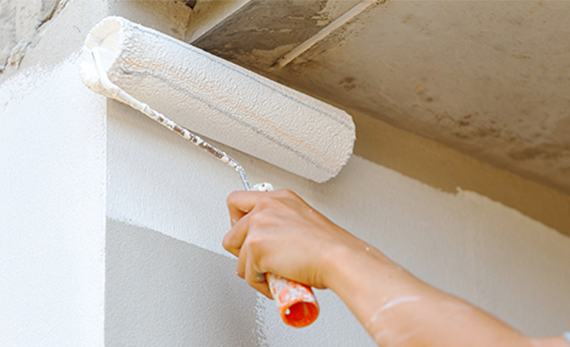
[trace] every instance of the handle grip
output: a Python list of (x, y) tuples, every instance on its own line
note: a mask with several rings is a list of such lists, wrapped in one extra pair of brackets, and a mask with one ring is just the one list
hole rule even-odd
[[(305, 327), (311, 324), (318, 318), (319, 312), (319, 306), (315, 296), (311, 288), (307, 286), (270, 273), (266, 273), (266, 279), (279, 312), (285, 324), (298, 328)], [(260, 191), (274, 191), (272, 185), (268, 183), (254, 185), (253, 190)]]
[(287, 325), (298, 328), (305, 327), (313, 323), (318, 318), (319, 312), (319, 307), (315, 296), (311, 288), (307, 286), (267, 272), (266, 278), (273, 297), (277, 305), (278, 310), (283, 320)]

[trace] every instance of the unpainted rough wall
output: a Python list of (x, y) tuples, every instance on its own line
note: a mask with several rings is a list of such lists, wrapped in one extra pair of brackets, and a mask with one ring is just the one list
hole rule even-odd
[(568, 44), (570, 4), (566, 1), (379, 1), (322, 40), (282, 68), (271, 65), (279, 58), (298, 46), (360, 1), (354, 0), (297, 1), (283, 0), (277, 8), (270, 2), (252, 0), (199, 38), (191, 37), (193, 44), (226, 59), (324, 99), (450, 146), (481, 160), (570, 193), (570, 115), (567, 110), (570, 100), (570, 64)]

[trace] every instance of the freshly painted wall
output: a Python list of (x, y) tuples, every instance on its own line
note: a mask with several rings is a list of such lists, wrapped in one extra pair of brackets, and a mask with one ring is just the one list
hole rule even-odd
[[(374, 245), (425, 281), (468, 300), (503, 319), (524, 332), (538, 336), (560, 334), (570, 326), (570, 239), (516, 211), (471, 192), (445, 193), (355, 156), (336, 178), (325, 184), (313, 183), (236, 151), (228, 150), (245, 168), (253, 182), (269, 181), (276, 186), (293, 189), (315, 207), (343, 227)], [(187, 250), (197, 246), (221, 256), (188, 259), (197, 269), (227, 263), (223, 256), (232, 257), (221, 248), (221, 239), (230, 226), (224, 200), (229, 191), (241, 188), (238, 175), (206, 153), (187, 143), (127, 106), (109, 100), (107, 107), (108, 172), (107, 215), (112, 220), (167, 235), (187, 243)], [(373, 344), (365, 332), (332, 293), (317, 292), (323, 308), (320, 318), (313, 326), (300, 330), (289, 329), (280, 322), (272, 302), (258, 297), (259, 343), (267, 346), (326, 345), (347, 346)], [(107, 329), (127, 320), (135, 327), (132, 316), (141, 317), (146, 313), (142, 309), (136, 316), (127, 310), (123, 316), (116, 313), (106, 321)], [(187, 273), (188, 281), (212, 282), (212, 291), (224, 295), (210, 274)], [(161, 244), (164, 254), (175, 254), (180, 244), (173, 241)], [(249, 295), (240, 289), (236, 296), (250, 302)], [(157, 265), (161, 274), (179, 270)], [(225, 297), (216, 304), (223, 308), (230, 301)], [(237, 312), (229, 310), (219, 314), (220, 319)], [(169, 321), (157, 316), (163, 330)], [(135, 272), (140, 264), (125, 262)], [(208, 334), (221, 328), (214, 325), (207, 328)], [(125, 279), (119, 286), (128, 285), (130, 279)], [(187, 311), (191, 312), (194, 305), (188, 304)], [(175, 318), (171, 318), (172, 324), (178, 324)], [(123, 292), (125, 299), (131, 294)], [(227, 265), (233, 269), (235, 262)]]
[(105, 102), (84, 88), (77, 74), (78, 54), (74, 54), (61, 63), (48, 69), (37, 66), (26, 70), (0, 84), (0, 332), (0, 346), (97, 346), (103, 343), (105, 251)]
[[(298, 331), (281, 324), (273, 303), (256, 294), (234, 274), (235, 260), (221, 248), (221, 239), (230, 226), (224, 200), (229, 192), (242, 186), (236, 173), (128, 107), (95, 95), (82, 85), (77, 74), (78, 53), (86, 33), (104, 15), (117, 13), (175, 35), (185, 17), (182, 13), (169, 24), (167, 12), (153, 12), (149, 2), (68, 0), (58, 2), (57, 15), (37, 29), (37, 42), (27, 48), (19, 68), (9, 64), (0, 76), (0, 281), (0, 345), (113, 346), (125, 345), (244, 346), (373, 346), (372, 340), (331, 291), (316, 291), (323, 310), (315, 325)], [(238, 152), (227, 150), (242, 163), (253, 182), (269, 181), (277, 187), (291, 188), (334, 221), (369, 242), (427, 282), (469, 300), (529, 334), (540, 336), (558, 334), (570, 328), (570, 239), (512, 209), (469, 191), (444, 192), (354, 155), (338, 177), (325, 184), (315, 184)]]
[[(83, 86), (78, 74), (77, 64), (84, 33), (105, 14), (107, 6), (104, 1), (77, 0), (73, 1), (32, 0), (28, 1), (0, 0), (0, 346), (104, 346), (105, 234), (106, 154), (106, 102)], [(9, 54), (13, 61), (3, 64)], [(58, 14), (50, 19), (49, 12)]]

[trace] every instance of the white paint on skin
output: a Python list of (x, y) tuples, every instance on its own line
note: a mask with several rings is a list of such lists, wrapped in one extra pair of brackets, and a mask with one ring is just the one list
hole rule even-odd
[(417, 328), (401, 336), (396, 337), (391, 335), (394, 333), (390, 330), (385, 331), (381, 331), (373, 335), (374, 340), (379, 346), (383, 346), (388, 343), (386, 340), (389, 339), (391, 340), (390, 346), (396, 347), (407, 341), (411, 338), (417, 335), (422, 329), (421, 328)]
[(407, 341), (411, 338), (417, 335), (421, 330), (421, 328), (417, 328), (406, 334), (400, 337), (395, 340), (393, 346), (395, 347), (399, 346), (403, 343)]
[[(562, 280), (570, 275), (568, 269), (570, 242), (564, 236), (512, 210), (473, 193), (447, 194), (355, 156), (337, 178), (324, 185), (318, 185), (230, 149), (228, 153), (243, 163), (253, 181), (261, 182), (269, 180), (277, 187), (289, 187), (327, 217), (379, 249), (423, 279), (442, 288), (446, 288), (491, 312), (503, 312), (502, 318), (510, 320), (510, 324), (536, 331), (552, 331), (560, 322), (566, 311), (560, 306), (546, 304), (552, 300), (563, 303), (570, 286)], [(109, 169), (108, 212), (110, 217), (149, 228), (227, 256), (232, 256), (221, 247), (221, 241), (227, 229), (228, 216), (225, 200), (230, 191), (242, 188), (234, 172), (225, 168), (210, 156), (184, 143), (143, 118), (136, 111), (117, 103), (109, 103)], [(322, 300), (323, 293), (319, 291), (316, 296), (324, 310), (314, 326), (294, 337), (279, 328), (281, 322), (275, 316), (274, 303), (262, 304), (264, 324), (261, 329), (272, 346), (300, 345), (307, 342), (319, 345), (316, 337), (329, 336), (333, 340), (345, 341), (339, 332), (345, 329), (337, 312), (343, 312), (343, 306), (334, 299)], [(513, 305), (513, 301), (544, 291), (549, 293), (527, 307)], [(499, 288), (480, 291), (480, 284), (492, 280), (504, 284)], [(372, 340), (363, 333), (358, 341), (365, 347)], [(545, 286), (526, 279), (535, 277), (553, 285)], [(358, 322), (354, 322), (347, 311), (342, 320), (349, 320), (358, 331)], [(428, 221), (428, 227), (417, 228), (416, 220)], [(356, 337), (347, 333), (346, 346)], [(327, 305), (335, 307), (329, 316)], [(516, 315), (507, 312), (514, 306)], [(530, 309), (534, 314), (522, 314)], [(550, 323), (541, 325), (542, 319)], [(494, 273), (502, 274), (498, 279)]]
[[(105, 262), (104, 213), (130, 224), (139, 225), (228, 256), (221, 246), (221, 240), (227, 229), (225, 198), (230, 191), (242, 188), (236, 175), (205, 153), (200, 153), (129, 108), (103, 99), (85, 89), (77, 78), (77, 61), (72, 57), (62, 65), (45, 70), (39, 67), (23, 71), (0, 86), (0, 207), (0, 263), (11, 265), (0, 267), (0, 297), (6, 298), (7, 314), (0, 316), (0, 345), (103, 345)], [(530, 334), (553, 335), (563, 331), (569, 307), (565, 306), (569, 285), (570, 242), (567, 238), (519, 213), (474, 193), (446, 194), (355, 156), (337, 178), (324, 185), (317, 185), (233, 150), (257, 181), (270, 180), (280, 187), (291, 188), (334, 221), (381, 250), (428, 282), (456, 293), (506, 320), (510, 324)], [(316, 291), (323, 311), (315, 325), (292, 334), (275, 313), (275, 304), (258, 294), (257, 313), (259, 345), (277, 347), (304, 345), (371, 346), (375, 345), (341, 301), (331, 291)], [(213, 266), (199, 256), (195, 260), (197, 268)], [(111, 153), (106, 161), (105, 119), (109, 121), (107, 150)], [(174, 260), (179, 253), (165, 245), (164, 252), (171, 251)], [(215, 67), (199, 65), (198, 70), (209, 69), (217, 74)], [(52, 56), (56, 53), (53, 49), (38, 52)], [(198, 314), (210, 315), (211, 311), (199, 310)], [(105, 168), (108, 182), (105, 190)]]
[(365, 325), (367, 329), (378, 319), (383, 312), (392, 308), (399, 305), (406, 303), (413, 302), (421, 300), (421, 297), (417, 296), (409, 296), (405, 297), (401, 297), (393, 299), (382, 305), (371, 317)]
[(390, 332), (386, 331), (381, 331), (373, 336), (374, 341), (380, 346), (383, 346), (383, 342), (384, 338)]
[(389, 309), (404, 303), (407, 303), (421, 300), (421, 297), (417, 296), (412, 296), (408, 297), (404, 297), (395, 299), (390, 301), (383, 306), (379, 309), (379, 313)]
[[(394, 171), (354, 156), (336, 178), (321, 186), (244, 154), (221, 146), (230, 155), (242, 163), (254, 182), (271, 181), (275, 186), (292, 189), (325, 216), (375, 247), (425, 281), (450, 291), (503, 318), (510, 324), (530, 334), (555, 334), (561, 330), (568, 310), (563, 305), (570, 289), (570, 268), (570, 240), (551, 229), (515, 211), (474, 193), (462, 192), (455, 195), (442, 192), (408, 178)], [(221, 245), (228, 221), (225, 199), (232, 190), (242, 189), (234, 172), (200, 151), (175, 137), (127, 106), (114, 102), (108, 102), (108, 177), (107, 207), (109, 217), (154, 230), (230, 257)], [(323, 310), (315, 325), (291, 335), (276, 314), (274, 303), (260, 298), (260, 331), (266, 343), (272, 347), (298, 345), (322, 345), (324, 341), (343, 346), (373, 346), (373, 341), (362, 330), (349, 311), (332, 293), (317, 291), (317, 297)], [(498, 283), (496, 286), (482, 288), (483, 283)]]

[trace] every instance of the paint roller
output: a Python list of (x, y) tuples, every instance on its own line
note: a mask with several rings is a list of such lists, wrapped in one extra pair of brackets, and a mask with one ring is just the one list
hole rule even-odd
[[(273, 190), (269, 184), (258, 184), (252, 188), (242, 167), (238, 162), (190, 131), (185, 126), (205, 137), (222, 143), (296, 174), (320, 183), (334, 177), (346, 163), (352, 153), (355, 139), (355, 125), (350, 115), (330, 105), (272, 81), (169, 36), (119, 17), (107, 17), (94, 27), (86, 38), (79, 72), (85, 84), (95, 92), (129, 105), (174, 132), (210, 153), (238, 172), (246, 190)], [(318, 316), (319, 307), (311, 288), (272, 274), (265, 275), (283, 321), (294, 328), (310, 325)]]

